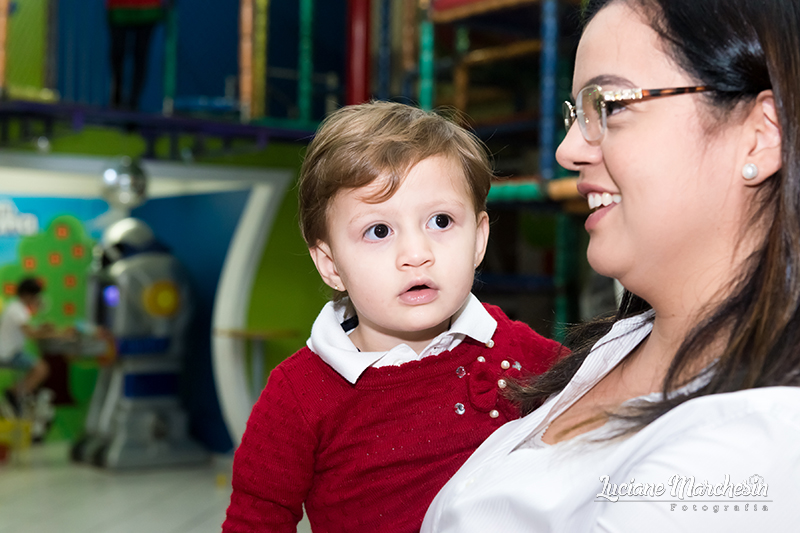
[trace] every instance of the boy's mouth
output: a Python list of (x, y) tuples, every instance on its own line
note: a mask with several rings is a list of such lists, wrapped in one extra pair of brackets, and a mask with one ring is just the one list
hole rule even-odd
[(427, 290), (438, 290), (438, 286), (431, 280), (424, 277), (418, 277), (418, 278), (410, 280), (406, 286), (402, 289), (401, 294), (412, 292), (417, 292)]
[(431, 302), (437, 298), (439, 290), (437, 286), (428, 280), (420, 280), (419, 279), (411, 282), (402, 292), (399, 296), (401, 301), (409, 305), (419, 305)]

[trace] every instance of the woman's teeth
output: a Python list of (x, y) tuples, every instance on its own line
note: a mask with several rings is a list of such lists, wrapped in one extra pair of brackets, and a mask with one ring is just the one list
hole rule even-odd
[(619, 204), (622, 199), (620, 194), (613, 194), (605, 192), (606, 193), (589, 193), (587, 196), (588, 204), (590, 209), (595, 209), (601, 207), (606, 207), (612, 204)]

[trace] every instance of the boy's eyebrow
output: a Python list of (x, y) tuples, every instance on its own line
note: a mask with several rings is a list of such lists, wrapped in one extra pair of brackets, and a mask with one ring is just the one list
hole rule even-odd
[[(445, 210), (449, 207), (465, 208), (471, 206), (471, 202), (465, 202), (459, 199), (446, 200), (444, 203), (439, 198), (437, 200), (421, 204), (423, 209), (428, 209), (432, 211), (437, 211), (437, 207), (441, 206), (441, 210)], [(366, 210), (366, 211), (354, 214), (348, 221), (348, 225), (357, 225), (361, 219), (370, 217), (374, 215), (374, 211)]]
[(355, 225), (362, 219), (367, 217), (371, 214), (369, 213), (360, 213), (362, 214), (357, 214), (350, 218), (348, 222), (348, 225)]

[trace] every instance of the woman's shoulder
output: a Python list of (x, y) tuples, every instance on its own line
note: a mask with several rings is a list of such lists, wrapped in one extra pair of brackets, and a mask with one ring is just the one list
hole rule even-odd
[(636, 464), (647, 464), (651, 468), (679, 468), (695, 475), (727, 472), (741, 468), (767, 470), (767, 465), (784, 462), (800, 465), (800, 448), (796, 444), (800, 439), (800, 387), (766, 387), (705, 396), (690, 400), (675, 408), (634, 435), (618, 449), (623, 465), (634, 468)]
[(774, 420), (797, 424), (800, 429), (800, 387), (776, 386), (750, 389), (727, 393), (707, 395), (690, 400), (672, 410), (665, 417), (682, 420), (689, 425), (717, 423), (722, 426), (744, 420)]
[(747, 442), (754, 445), (761, 440), (766, 447), (772, 444), (776, 435), (800, 439), (800, 387), (764, 387), (733, 392), (709, 395), (691, 399), (673, 409), (640, 431), (632, 440), (639, 441), (637, 446), (647, 442), (657, 447), (669, 446), (673, 442), (686, 442), (692, 439), (698, 442), (720, 443)]
[[(598, 496), (611, 502), (638, 501), (635, 514), (630, 513), (629, 507), (606, 503), (596, 509), (598, 531), (630, 531), (652, 521), (651, 531), (734, 531), (767, 530), (786, 531), (788, 523), (797, 524), (796, 502), (800, 496), (800, 446), (800, 387), (767, 387), (701, 397), (688, 401), (672, 410), (627, 440), (610, 456), (597, 487)], [(634, 492), (620, 492), (621, 483), (628, 483)], [(658, 488), (659, 493), (654, 495), (647, 492), (646, 487)]]

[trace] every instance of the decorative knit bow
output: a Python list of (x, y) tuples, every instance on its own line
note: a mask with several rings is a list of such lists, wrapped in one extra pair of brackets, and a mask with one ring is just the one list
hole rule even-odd
[(508, 381), (521, 378), (523, 374), (515, 367), (504, 370), (495, 362), (483, 362), (477, 361), (472, 364), (468, 373), (468, 386), (470, 402), (474, 408), (478, 411), (487, 413), (494, 409), (498, 410), (508, 419), (515, 419), (519, 417), (519, 411), (513, 404), (503, 397), (498, 383), (501, 378)]

